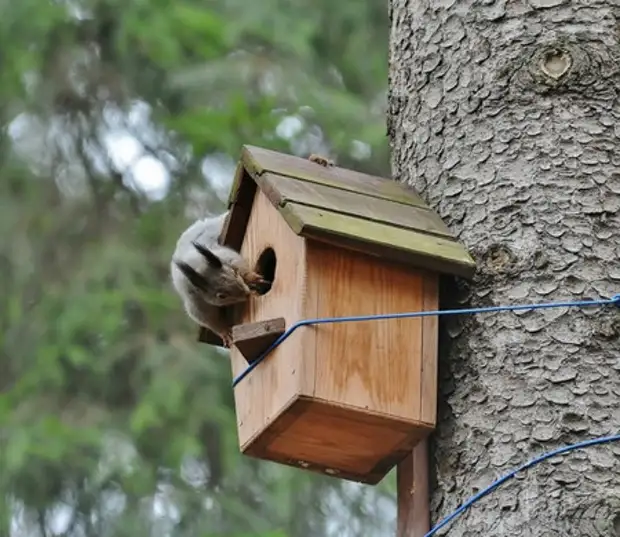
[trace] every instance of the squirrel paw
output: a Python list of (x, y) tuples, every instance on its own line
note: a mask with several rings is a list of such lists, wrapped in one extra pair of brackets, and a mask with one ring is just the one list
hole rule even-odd
[(233, 344), (233, 342), (232, 335), (230, 331), (226, 331), (219, 334), (223, 342), (223, 346), (226, 348), (231, 348)]
[(311, 162), (314, 162), (324, 167), (329, 167), (334, 166), (334, 162), (331, 160), (327, 158), (320, 155), (315, 154), (311, 154), (308, 158)]
[(250, 272), (244, 275), (244, 280), (254, 295), (259, 295), (263, 294), (268, 291), (272, 283), (266, 280), (259, 274), (255, 272)]

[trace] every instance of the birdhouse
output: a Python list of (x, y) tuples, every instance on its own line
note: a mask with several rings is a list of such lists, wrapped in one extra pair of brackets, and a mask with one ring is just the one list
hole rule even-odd
[[(230, 352), (233, 376), (238, 377), (280, 335), (300, 320), (432, 310), (438, 309), (438, 281), (441, 273), (470, 277), (475, 269), (474, 261), (438, 217), (412, 189), (393, 181), (255, 147), (244, 146), (229, 201), (230, 215), (219, 240), (238, 250), (272, 284), (269, 290), (234, 312), (233, 345)], [(437, 316), (302, 326), (294, 331), (234, 387), (239, 442), (241, 451), (247, 455), (370, 484), (377, 483), (424, 438), (435, 428), (438, 324)], [(215, 335), (203, 329), (199, 340), (210, 343), (222, 343)]]

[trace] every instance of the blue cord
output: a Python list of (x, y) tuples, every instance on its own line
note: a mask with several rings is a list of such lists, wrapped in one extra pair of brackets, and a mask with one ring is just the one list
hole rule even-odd
[(505, 475), (497, 480), (489, 486), (473, 496), (452, 513), (431, 529), (424, 537), (431, 537), (450, 522), (470, 507), (479, 500), (519, 473), (536, 465), (552, 457), (571, 451), (581, 449), (595, 445), (620, 441), (620, 435), (612, 435), (614, 436), (601, 437), (573, 444), (556, 449), (546, 453), (526, 463)]
[[(610, 305), (620, 306), (620, 294), (616, 294), (610, 299), (545, 303), (460, 309), (425, 311), (359, 316), (324, 318), (303, 320), (294, 324), (271, 345), (266, 351), (233, 380), (233, 388), (267, 357), (273, 350), (285, 340), (297, 329), (303, 326), (349, 322), (353, 322), (449, 315), (470, 314), (509, 311), (543, 309), (565, 307), (588, 307)], [(589, 440), (563, 447), (546, 453), (526, 463), (505, 475), (472, 497), (430, 530), (424, 537), (431, 537), (479, 500), (519, 473), (552, 457), (571, 451), (595, 445), (620, 441), (620, 435), (614, 435)]]
[(298, 328), (311, 325), (381, 320), (448, 315), (485, 313), (507, 311), (543, 309), (565, 307), (588, 307), (614, 304), (620, 307), (620, 293), (609, 299), (605, 299), (586, 301), (573, 301), (517, 305), (499, 306), (445, 310), (424, 311), (373, 315), (341, 317), (323, 318), (302, 320), (294, 324), (271, 345), (266, 351), (234, 379), (232, 384), (233, 388), (266, 358), (272, 351), (292, 334)]

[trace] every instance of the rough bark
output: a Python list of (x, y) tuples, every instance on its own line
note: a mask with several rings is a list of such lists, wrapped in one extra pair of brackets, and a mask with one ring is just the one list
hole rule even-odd
[[(394, 178), (413, 184), (464, 242), (478, 261), (479, 271), (472, 284), (459, 283), (456, 303), (476, 306), (572, 299), (608, 298), (620, 292), (620, 1), (512, 0), (391, 0), (389, 131)], [(620, 431), (620, 312), (612, 307), (592, 310), (561, 309), (452, 318), (443, 324), (438, 422), (433, 442), (432, 519), (436, 522), (501, 474), (554, 447)], [(488, 496), (450, 526), (449, 536), (620, 536), (620, 445), (612, 444), (569, 454), (540, 465)]]

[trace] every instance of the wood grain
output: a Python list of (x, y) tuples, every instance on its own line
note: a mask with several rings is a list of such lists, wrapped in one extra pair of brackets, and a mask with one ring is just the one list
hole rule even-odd
[[(397, 537), (423, 537), (430, 529), (429, 480), (428, 453), (428, 440), (424, 439), (415, 446), (412, 451), (397, 467)], [(422, 336), (422, 352), (421, 405), (421, 420), (430, 423), (436, 423), (437, 385), (438, 320), (435, 315), (422, 318), (423, 327)], [(438, 275), (426, 272), (423, 277), (423, 311), (438, 310)]]
[(234, 185), (230, 193), (229, 204), (230, 213), (224, 225), (220, 238), (221, 243), (231, 247), (239, 252), (244, 239), (257, 188), (257, 184), (241, 164), (239, 164), (236, 170)]
[(427, 208), (410, 206), (396, 203), (382, 199), (370, 197), (357, 192), (352, 192), (315, 183), (297, 180), (267, 172), (261, 175), (257, 180), (259, 186), (276, 206), (284, 206), (288, 201), (314, 208), (322, 208), (345, 215), (361, 218), (402, 228), (435, 234), (452, 240), (452, 236), (448, 228), (436, 213)]
[[(422, 370), (421, 399), (421, 420), (427, 423), (436, 424), (438, 377), (438, 336), (439, 324), (437, 316), (422, 317)], [(439, 278), (437, 274), (426, 273), (423, 278), (423, 311), (431, 311), (439, 309)]]
[[(248, 227), (241, 250), (242, 255), (254, 266), (265, 249), (272, 248), (276, 256), (275, 276), (271, 290), (264, 295), (251, 298), (242, 313), (242, 323), (252, 323), (280, 317), (285, 318), (286, 326), (290, 326), (302, 318), (304, 312), (306, 267), (306, 251), (304, 239), (295, 235), (263, 193), (257, 190), (249, 218)], [(238, 428), (240, 445), (244, 445), (252, 437), (263, 430), (269, 422), (279, 414), (289, 401), (298, 394), (300, 385), (300, 371), (311, 345), (307, 345), (307, 336), (312, 332), (304, 327), (295, 331), (283, 344), (279, 346), (234, 389), (237, 413)], [(231, 351), (231, 363), (234, 377), (239, 375), (248, 365), (240, 350), (233, 347)]]
[(475, 262), (464, 247), (456, 241), (438, 215), (429, 209), (416, 192), (398, 182), (336, 167), (324, 167), (305, 159), (250, 146), (244, 146), (229, 198), (230, 215), (222, 234), (222, 242), (238, 250), (241, 246), (258, 184), (274, 205), (279, 208), (282, 216), (295, 233), (380, 257), (385, 257), (417, 267), (471, 278), (476, 270)]
[(318, 240), (330, 239), (332, 243), (347, 245), (354, 243), (356, 250), (371, 254), (375, 253), (390, 260), (398, 251), (408, 254), (409, 259), (421, 268), (428, 268), (447, 273), (471, 276), (475, 269), (475, 263), (459, 243), (439, 237), (416, 232), (329, 211), (325, 209), (313, 208), (289, 202), (279, 211), (295, 233)]
[(247, 145), (242, 148), (242, 160), (247, 170), (255, 179), (265, 172), (271, 172), (290, 177), (360, 193), (381, 199), (412, 206), (425, 207), (425, 203), (415, 191), (398, 182), (335, 166), (329, 167), (323, 167), (306, 159), (257, 147)]
[[(420, 420), (420, 396), (422, 361), (422, 320), (418, 318), (318, 325), (316, 329), (317, 345), (317, 359), (314, 397), (340, 404), (345, 404), (410, 420)], [(423, 308), (423, 278), (421, 273), (380, 260), (369, 261), (368, 256), (309, 241), (308, 246), (308, 278), (319, 281), (318, 317), (332, 317), (418, 311)]]
[(428, 472), (428, 443), (426, 439), (421, 441), (413, 448), (412, 453), (397, 466), (397, 537), (423, 537), (430, 529), (429, 485)]
[(408, 421), (369, 412), (360, 413), (356, 408), (332, 403), (301, 395), (290, 403), (280, 415), (270, 423), (263, 433), (254, 437), (242, 449), (245, 454), (265, 460), (270, 460), (283, 464), (344, 479), (373, 485), (379, 483), (395, 465), (409, 455), (414, 445), (432, 431), (429, 427), (420, 427)]
[[(434, 422), (423, 419), (424, 396), (436, 397), (434, 385), (424, 386), (423, 371), (434, 372), (434, 364), (423, 364), (423, 360), (437, 360), (430, 350), (435, 337), (431, 334), (424, 354), (424, 318), (414, 318), (311, 326), (302, 328), (272, 354), (235, 388), (240, 446), (244, 454), (368, 484), (377, 483), (397, 464), (411, 453), (413, 446), (433, 430)], [(260, 190), (253, 208), (248, 235), (242, 251), (251, 259), (257, 259), (265, 248), (272, 247), (277, 254), (276, 277), (271, 291), (250, 304), (245, 314), (244, 321), (257, 323), (279, 312), (286, 318), (287, 326), (302, 318), (418, 311), (424, 309), (425, 289), (432, 294), (433, 287), (424, 288), (428, 274), (354, 252), (297, 237), (277, 216), (277, 212)], [(235, 350), (231, 353), (235, 375), (241, 371), (241, 353)], [(268, 226), (274, 239), (267, 244), (258, 229), (259, 225)]]
[[(223, 232), (223, 242), (235, 248), (254, 266), (266, 248), (272, 248), (276, 256), (275, 276), (271, 290), (240, 308), (240, 323), (232, 329), (236, 344), (231, 351), (232, 376), (238, 375), (258, 356), (285, 328), (305, 318), (388, 313), (437, 309), (437, 271), (471, 275), (475, 267), (472, 258), (452, 237), (438, 217), (396, 183), (348, 171), (322, 167), (302, 159), (252, 149), (252, 155), (245, 148), (230, 199), (231, 213)], [(396, 465), (411, 455), (413, 447), (432, 432), (436, 420), (437, 326), (435, 317), (309, 326), (298, 329), (234, 389), (240, 448), (248, 455), (364, 483), (376, 484)], [(281, 318), (268, 343), (265, 339), (265, 322)], [(395, 263), (394, 259), (424, 268)]]
[(280, 336), (284, 334), (286, 327), (284, 318), (278, 318), (248, 323), (234, 326), (232, 332), (233, 343), (245, 358), (248, 363), (252, 363), (264, 353)]

